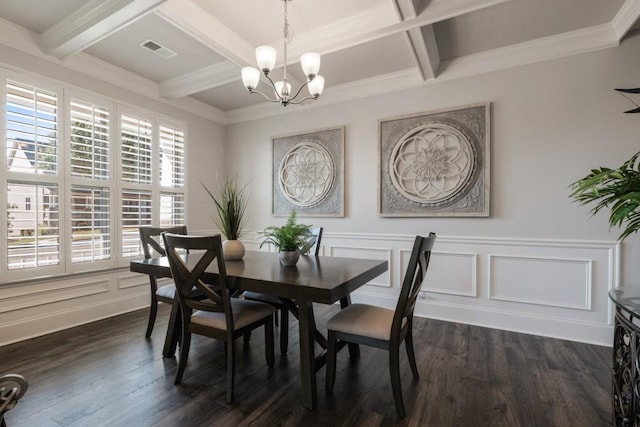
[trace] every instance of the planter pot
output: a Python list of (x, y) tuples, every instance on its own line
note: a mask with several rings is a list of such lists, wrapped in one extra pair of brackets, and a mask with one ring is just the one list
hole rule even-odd
[(286, 267), (295, 266), (297, 263), (300, 255), (298, 251), (296, 250), (294, 251), (283, 251), (279, 252), (279, 259), (282, 265)]
[(229, 261), (242, 259), (245, 253), (245, 248), (243, 244), (240, 240), (225, 240), (222, 244), (224, 260)]

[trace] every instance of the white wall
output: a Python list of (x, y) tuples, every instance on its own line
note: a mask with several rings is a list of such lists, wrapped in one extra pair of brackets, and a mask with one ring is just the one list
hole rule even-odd
[[(149, 304), (149, 282), (146, 276), (130, 272), (125, 268), (108, 272), (0, 285), (0, 345), (21, 340), (144, 307)], [(211, 206), (200, 182), (215, 185), (216, 172), (225, 174), (224, 148), (225, 128), (221, 125), (163, 102), (138, 95), (116, 86), (21, 52), (0, 44), (0, 66), (22, 73), (27, 72), (51, 79), (64, 85), (88, 90), (126, 104), (143, 108), (188, 123), (187, 154), (187, 224), (190, 230), (211, 230), (213, 226), (210, 215)]]
[[(640, 37), (636, 35), (615, 48), (458, 80), (426, 84), (413, 89), (331, 105), (308, 108), (287, 108), (286, 115), (232, 125), (227, 128), (227, 152), (230, 170), (237, 170), (241, 180), (251, 182), (250, 229), (257, 230), (284, 220), (270, 215), (270, 136), (280, 135), (342, 125), (346, 126), (346, 218), (309, 218), (304, 222), (325, 226), (325, 253), (390, 259), (391, 271), (379, 286), (364, 286), (359, 297), (392, 306), (400, 282), (404, 250), (410, 247), (411, 236), (435, 231), (440, 237), (435, 251), (445, 252), (434, 258), (434, 277), (425, 286), (438, 288), (441, 292), (425, 292), (417, 310), (422, 315), (610, 345), (612, 313), (606, 296), (609, 287), (640, 282), (640, 236), (633, 236), (620, 247), (616, 243), (618, 230), (609, 231), (605, 214), (589, 219), (586, 208), (570, 203), (568, 185), (598, 165), (617, 166), (639, 150), (640, 117), (621, 113), (633, 106), (612, 88), (638, 86)], [(487, 101), (492, 102), (491, 163), (491, 218), (381, 218), (377, 214), (378, 119)]]

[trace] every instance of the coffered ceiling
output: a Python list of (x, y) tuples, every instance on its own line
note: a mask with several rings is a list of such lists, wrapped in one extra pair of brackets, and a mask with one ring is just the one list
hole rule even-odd
[[(289, 22), (294, 36), (288, 48), (288, 73), (293, 75), (295, 87), (305, 80), (299, 66), (299, 54), (314, 50), (322, 55), (321, 73), (325, 79), (325, 92), (317, 102), (325, 104), (362, 96), (502, 69), (618, 45), (628, 32), (633, 30), (640, 13), (640, 0), (292, 0), (288, 5)], [(216, 120), (227, 123), (282, 113), (284, 109), (246, 91), (240, 79), (240, 68), (255, 64), (254, 48), (266, 43), (279, 50), (274, 78), (281, 77), (283, 63), (282, 52), (283, 2), (277, 0), (0, 0), (0, 43), (86, 72), (93, 69), (96, 76), (142, 93), (199, 109)], [(150, 41), (161, 48), (155, 53), (141, 46)]]

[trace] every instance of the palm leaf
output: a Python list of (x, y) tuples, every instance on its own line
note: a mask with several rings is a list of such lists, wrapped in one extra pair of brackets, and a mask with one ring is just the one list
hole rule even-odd
[(590, 174), (570, 185), (571, 192), (569, 196), (581, 205), (595, 203), (590, 212), (593, 216), (605, 207), (610, 209), (609, 223), (611, 227), (625, 227), (619, 238), (623, 240), (630, 235), (637, 232), (640, 228), (640, 151), (618, 168), (614, 169), (603, 167), (591, 170)]

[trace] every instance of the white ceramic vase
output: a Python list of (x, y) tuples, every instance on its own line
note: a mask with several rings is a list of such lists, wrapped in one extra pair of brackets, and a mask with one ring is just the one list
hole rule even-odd
[(243, 244), (240, 240), (225, 240), (222, 244), (224, 260), (229, 261), (242, 259), (245, 253), (245, 248)]
[(297, 263), (300, 255), (299, 251), (295, 250), (296, 251), (283, 251), (279, 252), (279, 258), (282, 265), (286, 267), (295, 266)]

